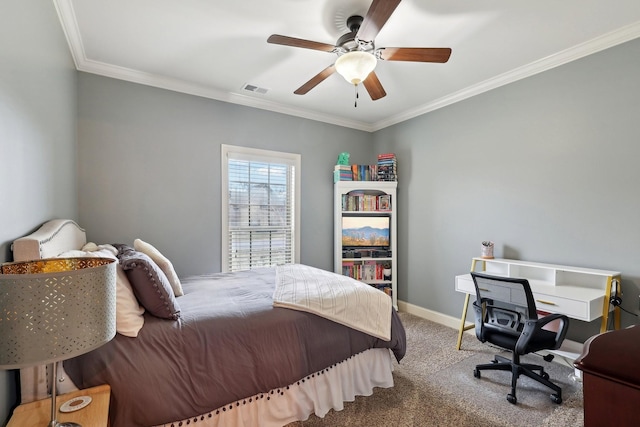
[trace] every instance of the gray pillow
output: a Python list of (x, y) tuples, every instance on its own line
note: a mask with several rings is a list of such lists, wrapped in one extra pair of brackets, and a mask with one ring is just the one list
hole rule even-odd
[(136, 296), (141, 305), (150, 313), (157, 317), (166, 319), (177, 320), (180, 316), (180, 309), (175, 297), (170, 283), (164, 272), (146, 255), (131, 248), (124, 245), (119, 245), (118, 259), (130, 282)]

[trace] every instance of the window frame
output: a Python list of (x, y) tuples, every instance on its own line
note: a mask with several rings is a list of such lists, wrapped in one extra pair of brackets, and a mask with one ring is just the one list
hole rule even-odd
[(293, 212), (291, 216), (293, 222), (292, 263), (300, 263), (300, 248), (301, 174), (301, 154), (291, 153), (245, 147), (225, 144), (221, 144), (221, 229), (222, 233), (221, 244), (221, 268), (223, 272), (231, 272), (230, 266), (229, 251), (230, 247), (229, 200), (229, 159), (243, 160), (288, 165), (293, 168), (293, 187)]

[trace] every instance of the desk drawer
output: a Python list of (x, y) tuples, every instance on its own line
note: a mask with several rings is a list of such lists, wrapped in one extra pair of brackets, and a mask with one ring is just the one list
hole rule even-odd
[(587, 302), (563, 298), (560, 297), (533, 292), (534, 299), (538, 310), (553, 313), (561, 313), (567, 315), (568, 317), (583, 320), (588, 320), (588, 306)]
[(475, 286), (472, 278), (470, 274), (466, 274), (464, 275), (460, 275), (455, 277), (455, 291), (462, 292), (470, 294), (475, 295)]

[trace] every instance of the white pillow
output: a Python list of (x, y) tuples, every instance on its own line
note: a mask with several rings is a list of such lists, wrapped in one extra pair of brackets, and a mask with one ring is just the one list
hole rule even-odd
[[(144, 326), (144, 319), (143, 314), (145, 310), (138, 302), (134, 294), (130, 283), (122, 267), (117, 262), (116, 269), (116, 331), (121, 334), (130, 337), (137, 337), (139, 330)], [(88, 250), (72, 250), (59, 254), (58, 257), (99, 257), (117, 259), (113, 251), (118, 252), (112, 245), (102, 245), (98, 246), (93, 243), (89, 243), (82, 248), (85, 249), (98, 249), (94, 251)]]
[(134, 294), (130, 283), (123, 268), (118, 263), (117, 268), (116, 293), (116, 329), (118, 333), (130, 337), (137, 337), (140, 330), (144, 324), (144, 318), (143, 314), (146, 310), (139, 303)]
[(150, 257), (154, 262), (167, 277), (172, 288), (175, 296), (176, 297), (184, 295), (181, 283), (173, 267), (172, 263), (153, 246), (150, 244), (145, 242), (140, 239), (136, 239), (134, 242), (134, 249)]
[(83, 251), (88, 251), (92, 252), (99, 251), (107, 251), (111, 253), (114, 257), (117, 257), (118, 253), (118, 249), (117, 249), (112, 245), (108, 244), (98, 245), (92, 242), (87, 242), (82, 248)]

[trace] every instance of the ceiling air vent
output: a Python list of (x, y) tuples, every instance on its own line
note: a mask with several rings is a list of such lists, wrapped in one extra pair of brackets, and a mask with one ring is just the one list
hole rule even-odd
[(254, 85), (249, 84), (245, 84), (243, 87), (244, 90), (256, 93), (262, 94), (266, 94), (268, 91), (268, 89), (259, 87)]

